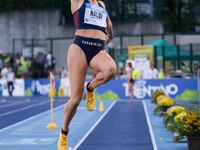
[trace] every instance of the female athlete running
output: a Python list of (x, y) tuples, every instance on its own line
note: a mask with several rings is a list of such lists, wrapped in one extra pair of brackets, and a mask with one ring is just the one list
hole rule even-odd
[(105, 5), (102, 1), (92, 0), (71, 0), (71, 11), (73, 15), (74, 19), (75, 25), (76, 30), (74, 39), (69, 49), (68, 54), (68, 66), (70, 82), (71, 95), (70, 99), (66, 105), (64, 111), (64, 121), (58, 142), (58, 150), (67, 150), (67, 141), (68, 137), (69, 125), (71, 121), (77, 110), (77, 108), (82, 98), (83, 91), (84, 89), (84, 85), (87, 68), (89, 66), (93, 69), (99, 71), (94, 80), (86, 84), (86, 106), (89, 111), (91, 111), (95, 108), (95, 104), (94, 89), (98, 86), (109, 81), (114, 75), (116, 71), (116, 66), (114, 60), (106, 53), (105, 48), (105, 44), (109, 43), (113, 37), (113, 33), (112, 24), (107, 13), (105, 9)]

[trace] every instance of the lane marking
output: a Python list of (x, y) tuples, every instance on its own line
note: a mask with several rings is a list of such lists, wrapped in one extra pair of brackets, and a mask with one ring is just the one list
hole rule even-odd
[(38, 106), (43, 105), (47, 103), (49, 103), (49, 101), (44, 101), (46, 102), (43, 102), (35, 104), (25, 107), (19, 109), (15, 109), (15, 110), (4, 113), (0, 114), (0, 117), (8, 115), (14, 113), (18, 112), (32, 108)]
[(98, 120), (90, 129), (79, 142), (73, 149), (74, 150), (76, 150), (83, 142), (95, 128), (107, 114), (112, 108), (116, 103), (116, 101), (114, 101), (104, 113)]
[(0, 108), (3, 108), (17, 105), (24, 103), (30, 102), (30, 100), (28, 99), (24, 101), (21, 101), (14, 103), (7, 104), (0, 106)]
[(143, 102), (143, 107), (145, 112), (147, 123), (148, 123), (149, 131), (151, 138), (154, 150), (157, 150), (157, 146), (155, 140), (155, 139), (152, 128), (150, 120), (147, 109), (145, 101), (143, 99), (142, 104)]
[[(11, 128), (26, 122), (30, 120), (34, 119), (40, 116), (44, 115), (48, 113), (50, 113), (51, 110), (46, 110), (48, 111), (43, 112), (28, 118), (19, 122), (4, 128), (0, 130), (0, 132), (4, 131)], [(67, 104), (63, 104), (59, 106), (54, 108), (53, 110), (55, 111), (55, 110), (59, 109)]]

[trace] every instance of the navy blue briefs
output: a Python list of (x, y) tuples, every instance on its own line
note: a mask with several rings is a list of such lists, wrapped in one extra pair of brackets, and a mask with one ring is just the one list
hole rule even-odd
[(105, 50), (105, 42), (104, 40), (89, 38), (84, 37), (80, 36), (75, 36), (75, 38), (74, 38), (72, 43), (77, 45), (82, 49), (85, 54), (87, 61), (88, 64), (90, 64), (90, 62), (94, 56), (100, 52), (101, 50)]

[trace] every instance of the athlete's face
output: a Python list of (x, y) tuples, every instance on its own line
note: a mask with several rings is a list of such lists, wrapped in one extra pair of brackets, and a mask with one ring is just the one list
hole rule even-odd
[(10, 66), (8, 69), (9, 72), (12, 72), (12, 68)]

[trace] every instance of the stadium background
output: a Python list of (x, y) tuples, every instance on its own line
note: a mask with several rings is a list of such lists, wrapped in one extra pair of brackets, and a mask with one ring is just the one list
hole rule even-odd
[[(107, 52), (110, 53), (119, 67), (120, 57), (122, 54), (126, 54), (128, 50), (128, 46), (137, 45), (144, 45), (149, 44), (152, 40), (163, 39), (175, 46), (180, 45), (180, 49), (190, 51), (193, 43), (192, 52), (197, 54), (200, 47), (199, 24), (200, 5), (197, 0), (183, 1), (179, 0), (172, 2), (165, 0), (161, 1), (149, 0), (123, 0), (115, 1), (109, 0), (111, 1), (104, 1), (107, 5), (107, 10), (113, 23), (115, 36), (114, 40), (107, 46)], [(70, 12), (70, 1), (58, 0), (27, 1), (21, 0), (17, 2), (14, 0), (8, 0), (10, 1), (3, 0), (0, 5), (1, 11), (0, 17), (1, 23), (0, 29), (2, 31), (0, 42), (1, 48), (0, 46), (1, 53), (8, 53), (15, 57), (15, 54), (27, 51), (26, 54), (39, 48), (39, 50), (47, 52), (51, 51), (57, 60), (56, 69), (58, 72), (61, 66), (63, 65), (67, 66), (66, 56), (67, 58), (67, 50), (72, 41), (73, 36), (75, 31), (72, 16)], [(35, 55), (28, 54), (33, 61)], [(177, 63), (177, 70), (180, 66), (179, 62), (179, 66)], [(91, 75), (91, 70), (87, 73)], [(161, 67), (165, 68), (164, 65), (157, 68)], [(191, 63), (190, 68), (193, 67)]]
[[(85, 107), (84, 95), (78, 109), (77, 113), (70, 126), (69, 141), (69, 145), (73, 150), (80, 149), (95, 150), (93, 149), (103, 150), (118, 149), (129, 150), (136, 149), (155, 150), (159, 149), (166, 150), (170, 149), (183, 150), (187, 150), (187, 144), (184, 140), (179, 143), (173, 143), (172, 140), (173, 135), (164, 128), (160, 117), (154, 115), (153, 111), (155, 107), (151, 102), (152, 98), (152, 92), (156, 89), (164, 90), (166, 95), (174, 99), (174, 101), (183, 106), (192, 102), (199, 104), (198, 94), (200, 93), (200, 78), (194, 64), (200, 67), (199, 61), (200, 53), (200, 0), (107, 0), (103, 0), (106, 4), (107, 10), (113, 23), (115, 37), (110, 44), (106, 45), (106, 51), (112, 56), (116, 63), (118, 68), (125, 68), (125, 62), (128, 57), (128, 47), (140, 45), (153, 45), (154, 51), (154, 62), (156, 69), (164, 68), (165, 73), (169, 73), (173, 66), (174, 72), (182, 68), (182, 62), (186, 63), (190, 69), (187, 73), (189, 74), (189, 79), (184, 76), (181, 78), (176, 78), (176, 74), (171, 74), (169, 79), (158, 79), (150, 80), (146, 79), (136, 80), (134, 89), (135, 99), (134, 103), (127, 103), (129, 96), (127, 80), (114, 79), (104, 85), (98, 87), (95, 91), (95, 95), (97, 99), (103, 99), (104, 112), (99, 111), (100, 101), (97, 101), (96, 109), (92, 112), (88, 112)], [(4, 150), (21, 149), (47, 149), (52, 150), (56, 149), (56, 144), (63, 121), (63, 109), (70, 96), (70, 87), (68, 79), (60, 79), (60, 70), (62, 66), (67, 66), (67, 52), (73, 38), (75, 30), (71, 13), (69, 0), (0, 0), (0, 59), (7, 60), (7, 58), (16, 59), (16, 54), (21, 53), (30, 59), (31, 64), (29, 67), (30, 74), (28, 79), (16, 79), (15, 84), (14, 97), (8, 97), (6, 81), (0, 79), (0, 134), (0, 149)], [(49, 97), (50, 82), (48, 74), (46, 78), (34, 78), (33, 73), (38, 71), (33, 63), (38, 52), (42, 52), (46, 54), (50, 51), (56, 60), (55, 68), (51, 66), (52, 71), (56, 78), (55, 82), (56, 86), (54, 92), (56, 96), (67, 96), (69, 97), (54, 97), (54, 121), (59, 127), (54, 130), (50, 130), (46, 129), (46, 125), (50, 122)], [(86, 82), (92, 78), (92, 70), (88, 69)], [(63, 89), (65, 94), (61, 94)], [(173, 51), (173, 55), (169, 54)]]

